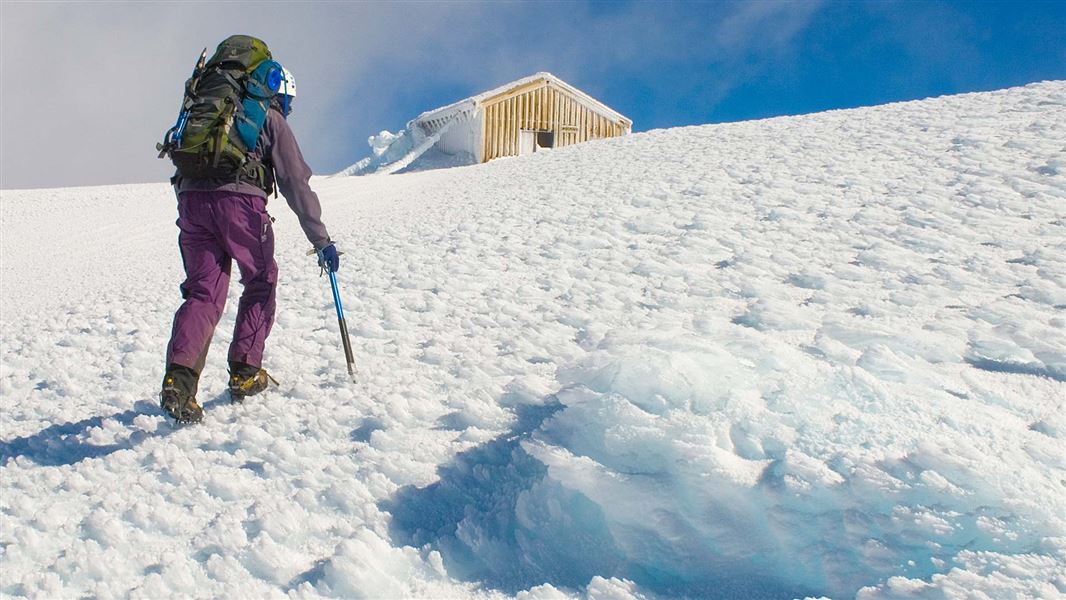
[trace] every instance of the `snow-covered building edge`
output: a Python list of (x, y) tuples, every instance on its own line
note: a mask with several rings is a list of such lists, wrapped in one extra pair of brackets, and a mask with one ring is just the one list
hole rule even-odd
[(336, 174), (339, 175), (390, 174), (412, 167), (433, 168), (481, 163), (495, 158), (529, 154), (541, 149), (562, 147), (591, 140), (626, 135), (632, 131), (632, 120), (548, 72), (539, 72), (474, 96), (425, 112), (408, 122), (404, 130), (397, 135), (384, 131), (368, 139), (373, 154)]

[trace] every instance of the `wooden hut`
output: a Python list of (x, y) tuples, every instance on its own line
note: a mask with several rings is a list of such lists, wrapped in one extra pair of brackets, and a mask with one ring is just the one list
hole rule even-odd
[(423, 113), (411, 122), (428, 138), (439, 137), (439, 148), (447, 153), (468, 152), (480, 163), (494, 158), (530, 154), (540, 149), (562, 147), (591, 140), (621, 136), (631, 132), (633, 121), (548, 72), (541, 72), (453, 104)]
[[(480, 163), (500, 157), (526, 155), (543, 149), (563, 147), (591, 140), (621, 136), (631, 132), (631, 120), (550, 73), (540, 72), (469, 98), (423, 113), (409, 122), (403, 134), (389, 137), (395, 143), (389, 148), (379, 147), (373, 156), (345, 170), (340, 174), (392, 173), (406, 168), (428, 152), (457, 158), (450, 162), (435, 157), (434, 163), (461, 164)], [(371, 145), (375, 147), (375, 138), (371, 138)]]

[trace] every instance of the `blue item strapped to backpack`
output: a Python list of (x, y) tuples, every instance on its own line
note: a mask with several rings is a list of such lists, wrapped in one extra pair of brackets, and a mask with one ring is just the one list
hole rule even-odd
[(273, 60), (265, 60), (252, 73), (248, 80), (242, 105), (243, 110), (236, 122), (236, 131), (247, 148), (254, 149), (272, 99), (277, 92), (283, 78), (281, 65)]

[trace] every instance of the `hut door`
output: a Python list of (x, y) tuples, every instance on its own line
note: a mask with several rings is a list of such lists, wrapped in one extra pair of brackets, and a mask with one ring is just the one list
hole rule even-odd
[(524, 130), (520, 130), (519, 135), (519, 156), (531, 154), (536, 150), (536, 132)]

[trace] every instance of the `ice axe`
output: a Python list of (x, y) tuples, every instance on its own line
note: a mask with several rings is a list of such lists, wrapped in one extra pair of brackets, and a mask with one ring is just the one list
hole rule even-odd
[[(341, 300), (340, 296), (335, 272), (323, 267), (323, 271), (327, 273), (330, 281), (334, 303), (337, 315), (343, 348), (344, 349), (348, 372), (353, 382), (356, 382), (355, 373), (355, 365)], [(317, 252), (313, 249), (309, 254)]]
[(165, 133), (163, 142), (157, 144), (156, 148), (159, 152), (158, 158), (163, 158), (172, 150), (180, 146), (185, 126), (188, 120), (190, 109), (194, 104), (194, 98), (204, 67), (207, 56), (207, 48), (205, 47), (200, 56), (189, 80), (187, 81), (181, 109), (175, 125)]

